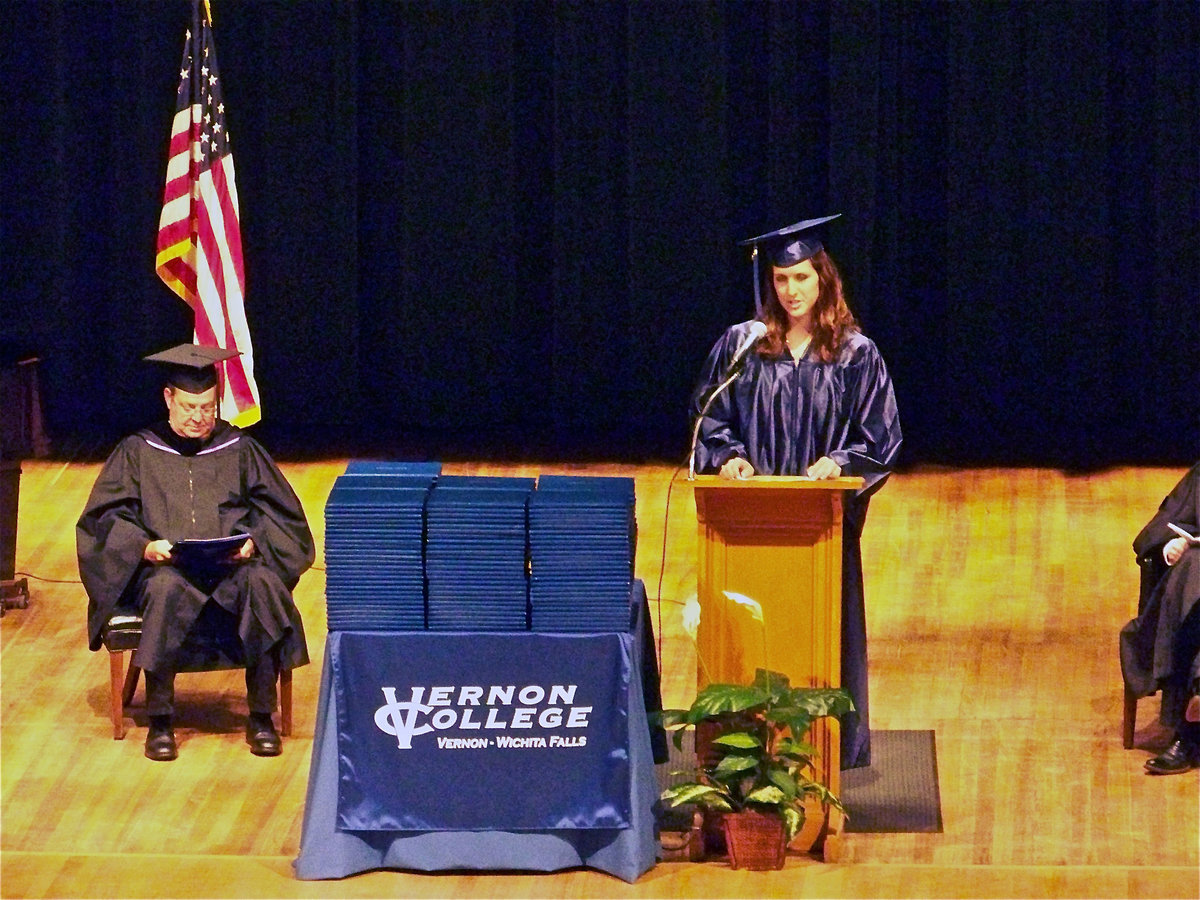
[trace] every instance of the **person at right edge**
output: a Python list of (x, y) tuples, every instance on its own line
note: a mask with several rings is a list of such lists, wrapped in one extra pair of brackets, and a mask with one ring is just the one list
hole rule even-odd
[[(765, 323), (765, 335), (737, 363), (743, 367), (730, 387), (717, 395), (698, 424), (694, 470), (733, 479), (764, 475), (806, 476), (817, 480), (856, 475), (866, 480), (862, 490), (847, 493), (844, 505), (841, 640), (841, 683), (853, 699), (855, 711), (842, 718), (841, 743), (842, 769), (870, 764), (870, 739), (868, 711), (866, 625), (860, 542), (870, 496), (882, 486), (894, 464), (902, 438), (892, 383), (876, 345), (862, 333), (845, 300), (839, 270), (812, 230), (837, 216), (804, 221), (741, 243), (754, 246), (757, 319), (730, 326), (711, 350), (690, 407), (693, 425), (745, 342)], [(760, 247), (769, 257), (760, 284), (758, 257)]]
[(1164, 499), (1157, 512), (1137, 536), (1132, 545), (1140, 565), (1149, 569), (1153, 586), (1142, 602), (1139, 615), (1121, 629), (1119, 643), (1124, 684), (1139, 698), (1161, 691), (1160, 724), (1174, 731), (1174, 742), (1162, 753), (1145, 761), (1147, 774), (1158, 775), (1181, 774), (1200, 766), (1200, 669), (1200, 545), (1177, 532), (1175, 528), (1195, 537), (1200, 530), (1200, 463), (1195, 464)]

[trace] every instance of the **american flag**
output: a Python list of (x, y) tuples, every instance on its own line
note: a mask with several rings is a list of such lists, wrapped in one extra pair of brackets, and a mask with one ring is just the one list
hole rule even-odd
[(253, 375), (253, 353), (244, 304), (245, 286), (237, 191), (210, 16), (201, 14), (199, 0), (193, 0), (192, 27), (187, 31), (170, 142), (163, 203), (157, 240), (156, 270), (166, 285), (194, 309), (195, 344), (240, 350), (241, 355), (217, 366), (224, 371), (219, 385), (221, 418), (244, 427), (260, 420), (259, 396)]

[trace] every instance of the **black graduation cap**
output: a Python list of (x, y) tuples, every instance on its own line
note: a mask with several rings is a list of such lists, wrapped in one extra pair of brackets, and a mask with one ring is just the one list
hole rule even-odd
[(181, 344), (172, 348), (144, 357), (145, 361), (161, 364), (167, 368), (167, 385), (192, 393), (201, 393), (218, 384), (215, 364), (239, 356), (241, 351), (190, 344)]
[(761, 311), (759, 268), (759, 246), (770, 255), (772, 265), (783, 267), (795, 265), (810, 258), (823, 249), (822, 243), (811, 230), (840, 216), (838, 214), (806, 220), (739, 242), (739, 246), (752, 246), (752, 258), (754, 266), (754, 281), (756, 312)]

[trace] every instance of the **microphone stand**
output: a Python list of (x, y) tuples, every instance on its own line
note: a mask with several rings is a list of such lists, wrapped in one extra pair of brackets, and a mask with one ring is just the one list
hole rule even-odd
[(698, 414), (691, 439), (689, 458), (689, 470), (687, 480), (694, 481), (695, 475), (695, 457), (698, 435), (703, 419), (716, 397), (731, 385), (740, 373), (740, 367), (735, 367), (725, 380), (711, 393)]

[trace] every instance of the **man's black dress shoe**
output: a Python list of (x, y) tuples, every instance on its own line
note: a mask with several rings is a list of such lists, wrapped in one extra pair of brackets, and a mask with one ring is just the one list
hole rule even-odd
[(171, 726), (151, 723), (148, 732), (144, 751), (147, 758), (156, 761), (170, 761), (176, 759), (178, 755), (175, 737)]
[(264, 716), (253, 713), (248, 720), (246, 736), (253, 755), (271, 757), (281, 755), (281, 739), (269, 715)]
[(1176, 740), (1168, 749), (1161, 754), (1146, 761), (1145, 768), (1149, 774), (1158, 775), (1166, 775), (1183, 773), (1195, 768), (1200, 760), (1200, 749), (1186, 741)]

